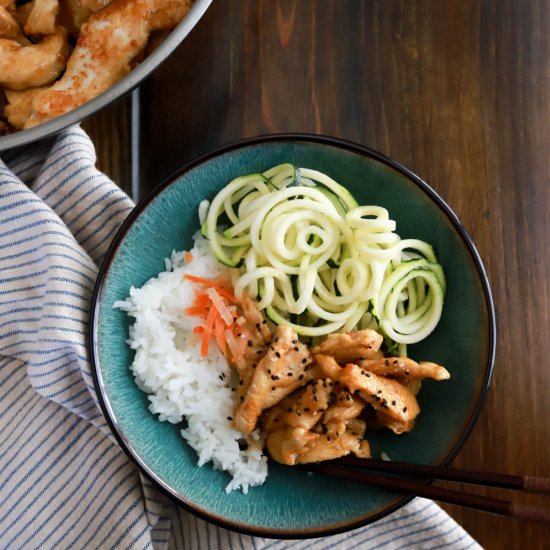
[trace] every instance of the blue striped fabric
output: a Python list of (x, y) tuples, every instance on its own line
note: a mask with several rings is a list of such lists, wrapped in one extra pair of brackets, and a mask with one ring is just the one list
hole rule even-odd
[(133, 203), (117, 186), (95, 168), (95, 150), (90, 140), (79, 127), (72, 127), (52, 142), (42, 143), (30, 151), (8, 153), (0, 163), (0, 548), (80, 549), (84, 548), (159, 549), (261, 549), (406, 548), (479, 548), (476, 542), (433, 502), (416, 499), (396, 513), (368, 527), (326, 539), (283, 541), (255, 538), (233, 533), (205, 522), (169, 503), (136, 469), (114, 441), (97, 402), (88, 360), (87, 327), (91, 295), (98, 267), (117, 228), (133, 207)]

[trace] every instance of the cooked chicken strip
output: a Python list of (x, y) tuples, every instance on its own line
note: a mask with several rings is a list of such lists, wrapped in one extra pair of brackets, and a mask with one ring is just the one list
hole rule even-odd
[(330, 334), (317, 346), (311, 349), (313, 354), (318, 354), (331, 355), (339, 362), (346, 362), (358, 359), (372, 358), (379, 349), (383, 341), (383, 337), (373, 330), (365, 329), (365, 330), (342, 333)]
[(13, 40), (0, 38), (0, 84), (9, 89), (18, 90), (45, 85), (53, 81), (64, 69), (69, 53), (69, 48), (67, 40), (67, 33), (63, 27), (57, 27), (54, 34), (46, 36), (40, 43), (24, 46)]
[(305, 383), (305, 377), (304, 372), (312, 361), (307, 346), (301, 343), (293, 330), (285, 326), (278, 326), (276, 334), (267, 352), (258, 363), (246, 395), (237, 408), (234, 421), (236, 429), (244, 433), (251, 433), (254, 429), (258, 418), (262, 411), (276, 404), (290, 393)]
[(7, 8), (0, 6), (0, 37), (4, 38), (15, 39), (21, 36), (22, 32), (20, 27), (13, 15), (9, 12)]
[[(346, 426), (359, 414), (364, 406), (364, 402), (359, 403), (358, 399), (346, 398), (347, 392), (335, 389), (330, 380), (318, 380), (311, 383), (297, 394), (290, 395), (278, 405), (265, 413), (265, 428), (269, 431), (267, 439), (267, 448), (272, 458), (281, 463), (289, 465), (327, 460), (344, 456), (352, 452), (361, 457), (370, 457), (368, 442), (362, 440), (365, 428), (364, 422), (354, 422), (352, 430), (346, 430)], [(332, 413), (328, 418), (328, 424), (316, 432), (310, 431), (315, 427), (319, 427), (325, 416), (332, 409)], [(329, 406), (329, 399), (336, 399), (336, 404)], [(342, 396), (343, 402), (339, 402)]]
[(10, 124), (17, 129), (22, 129), (29, 116), (31, 115), (33, 98), (45, 88), (43, 87), (38, 87), (19, 91), (15, 91), (6, 89), (5, 94), (9, 104), (4, 107), (4, 114)]
[(303, 388), (293, 393), (274, 406), (264, 412), (262, 419), (262, 426), (267, 431), (288, 426), (295, 428), (299, 428), (305, 431), (310, 431), (319, 421), (324, 412), (328, 409), (330, 396), (333, 383), (329, 380), (317, 380), (312, 382)]
[(271, 340), (272, 335), (267, 323), (257, 305), (248, 295), (244, 295), (242, 299), (242, 305), (244, 316), (251, 326), (255, 328), (254, 336), (260, 343), (265, 344)]
[(342, 391), (338, 393), (335, 403), (330, 406), (323, 416), (322, 423), (326, 429), (326, 433), (331, 437), (339, 437), (347, 428), (349, 422), (360, 415), (366, 404), (360, 397), (353, 396), (346, 391)]
[(238, 402), (243, 402), (254, 375), (255, 370), (258, 364), (267, 351), (267, 346), (272, 338), (271, 332), (262, 314), (257, 307), (257, 304), (246, 295), (242, 301), (242, 305), (244, 316), (246, 322), (245, 326), (250, 337), (243, 358), (236, 362), (232, 363), (239, 374), (239, 384), (237, 388), (237, 396)]
[(0, 0), (0, 7), (4, 8), (10, 13), (14, 16), (16, 9), (16, 0)]
[(46, 35), (53, 34), (55, 31), (56, 18), (59, 12), (59, 0), (34, 0), (34, 4), (24, 28), (25, 32), (32, 35)]
[(96, 12), (102, 9), (114, 1), (112, 0), (81, 0), (81, 4), (83, 8), (91, 11), (92, 12)]
[(420, 411), (416, 398), (409, 390), (396, 380), (379, 376), (353, 364), (347, 364), (342, 371), (337, 381), (346, 386), (352, 394), (357, 391), (362, 398), (376, 409), (378, 420), (397, 434), (413, 430), (414, 422)]
[(61, 7), (59, 17), (59, 24), (60, 24), (66, 27), (70, 35), (76, 38), (78, 37), (82, 26), (90, 17), (93, 13), (91, 11), (83, 7), (80, 0), (60, 0), (60, 5)]
[(439, 381), (451, 378), (449, 372), (443, 367), (434, 363), (428, 362), (424, 362), (418, 363), (409, 358), (395, 357), (389, 357), (387, 358), (374, 360), (368, 359), (357, 362), (360, 367), (380, 376), (391, 376), (407, 382), (411, 380), (429, 378)]
[(329, 378), (337, 381), (343, 369), (332, 356), (328, 355), (316, 354), (318, 355), (313, 355), (314, 364), (311, 370), (316, 374), (316, 378)]
[(190, 8), (190, 0), (116, 0), (105, 8), (91, 16), (89, 20), (83, 25), (75, 48), (68, 63), (63, 77), (50, 88), (37, 96), (33, 103), (33, 112), (26, 125), (27, 129), (73, 109), (102, 93), (128, 73), (133, 59), (145, 48), (150, 32), (154, 30), (174, 27)]

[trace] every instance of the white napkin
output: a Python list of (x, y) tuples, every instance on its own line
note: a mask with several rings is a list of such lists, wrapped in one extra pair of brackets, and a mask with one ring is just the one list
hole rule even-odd
[(4, 162), (0, 159), (0, 548), (80, 549), (84, 548), (273, 549), (383, 548), (390, 549), (480, 548), (478, 544), (434, 502), (417, 498), (390, 516), (371, 525), (345, 534), (319, 539), (288, 541), (256, 538), (228, 531), (199, 519), (177, 507), (154, 489), (115, 443), (98, 405), (90, 370), (87, 331), (91, 296), (98, 268), (116, 230), (133, 207), (132, 201), (111, 181), (95, 168), (96, 157), (93, 145), (83, 130), (74, 126), (52, 141), (21, 151), (4, 154)]

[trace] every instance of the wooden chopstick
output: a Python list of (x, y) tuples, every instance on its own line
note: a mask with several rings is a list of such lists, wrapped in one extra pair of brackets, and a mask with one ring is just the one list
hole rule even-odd
[(429, 479), (438, 479), (466, 483), (470, 483), (534, 493), (550, 494), (550, 478), (504, 474), (479, 471), (456, 469), (447, 467), (426, 465), (371, 459), (364, 459), (349, 455), (339, 459), (325, 462), (329, 464), (357, 467), (372, 470), (419, 476)]
[(381, 487), (397, 493), (418, 496), (483, 511), (534, 522), (550, 525), (550, 508), (542, 508), (528, 504), (514, 502), (507, 500), (501, 500), (433, 486), (413, 481), (370, 473), (364, 470), (336, 464), (330, 461), (325, 463), (299, 465), (299, 468), (315, 473), (342, 478), (357, 482)]

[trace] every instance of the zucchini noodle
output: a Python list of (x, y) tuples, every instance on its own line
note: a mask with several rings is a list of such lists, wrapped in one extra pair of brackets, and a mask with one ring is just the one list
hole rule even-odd
[(208, 239), (212, 252), (220, 262), (231, 268), (235, 292), (238, 297), (246, 293), (258, 299), (259, 306), (273, 323), (290, 325), (301, 336), (317, 337), (338, 331), (366, 328), (373, 328), (383, 333), (389, 350), (406, 356), (406, 345), (421, 341), (434, 330), (441, 317), (446, 283), (443, 271), (430, 244), (416, 239), (401, 239), (396, 232), (396, 223), (383, 207), (370, 205), (360, 206), (346, 189), (324, 173), (283, 163), (260, 174), (251, 174), (236, 178), (220, 191), (209, 205), (204, 200), (199, 207), (203, 236)]

